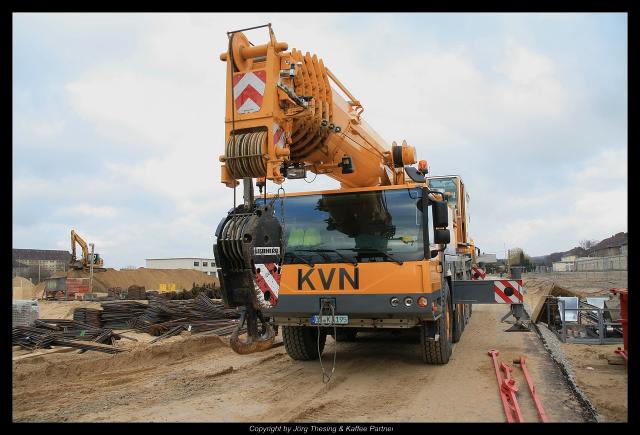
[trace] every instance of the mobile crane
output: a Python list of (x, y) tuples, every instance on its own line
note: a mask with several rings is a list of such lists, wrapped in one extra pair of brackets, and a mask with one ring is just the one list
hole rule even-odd
[[(228, 33), (228, 50), (219, 56), (226, 64), (227, 81), (224, 154), (220, 156), (222, 182), (234, 190), (234, 206), (217, 226), (214, 250), (224, 304), (242, 309), (242, 325), (247, 324), (247, 339), (239, 339), (240, 325), (231, 338), (231, 347), (240, 354), (269, 348), (280, 326), (287, 354), (295, 360), (319, 359), (328, 333), (338, 340), (355, 338), (358, 330), (374, 328), (418, 329), (420, 333), (422, 359), (427, 364), (444, 364), (449, 361), (453, 343), (458, 341), (472, 312), (472, 303), (507, 303), (515, 306), (522, 303), (521, 281), (476, 280), (472, 274), (477, 249), (468, 235), (468, 196), (460, 176), (428, 177), (427, 161), (417, 161), (415, 148), (405, 142), (389, 145), (362, 119), (363, 106), (316, 55), (288, 49), (288, 43), (277, 41), (270, 24)], [(280, 186), (277, 194), (266, 195), (266, 182), (282, 185), (285, 180), (306, 178), (308, 172), (326, 175), (340, 182), (341, 189), (287, 194)], [(243, 32), (267, 27), (269, 42), (253, 46)], [(236, 204), (236, 188), (242, 179), (243, 203)], [(253, 178), (256, 184), (264, 196), (254, 194)]]

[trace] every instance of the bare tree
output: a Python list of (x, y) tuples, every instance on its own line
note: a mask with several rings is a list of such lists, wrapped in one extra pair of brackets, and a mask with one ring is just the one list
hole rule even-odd
[(586, 250), (588, 250), (599, 243), (599, 241), (597, 240), (593, 240), (585, 239), (580, 241), (579, 242), (579, 246)]

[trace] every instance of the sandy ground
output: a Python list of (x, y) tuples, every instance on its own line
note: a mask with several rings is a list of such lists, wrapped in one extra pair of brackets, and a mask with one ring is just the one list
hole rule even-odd
[(616, 357), (614, 351), (620, 346), (612, 345), (561, 344), (566, 358), (570, 361), (578, 386), (585, 394), (605, 422), (628, 422), (628, 401), (627, 392), (628, 388), (627, 365), (614, 365), (608, 363), (607, 356)]
[[(608, 363), (607, 356), (615, 356), (614, 352), (620, 345), (561, 344), (562, 350), (574, 373), (577, 385), (587, 397), (604, 421), (625, 422), (628, 418), (627, 412), (628, 404), (627, 392), (628, 388), (627, 371), (627, 365), (613, 365)], [(525, 301), (532, 307), (539, 302), (539, 296), (540, 290), (555, 283), (569, 290), (577, 295), (584, 296), (607, 295), (611, 287), (627, 287), (627, 278), (611, 279), (593, 279), (587, 280), (568, 275), (568, 279), (546, 277), (542, 274), (530, 274), (524, 276), (524, 283), (529, 292), (525, 296)]]
[[(509, 363), (520, 355), (524, 355), (537, 390), (551, 421), (584, 421), (586, 417), (557, 366), (549, 357), (535, 333), (503, 333), (509, 325), (498, 323), (506, 308), (501, 305), (474, 306), (473, 316), (449, 363), (444, 366), (422, 365), (416, 336), (406, 334), (397, 336), (387, 332), (361, 334), (354, 343), (337, 343), (337, 365), (331, 382), (324, 386), (318, 361), (302, 362), (290, 360), (281, 344), (263, 353), (242, 356), (233, 353), (223, 339), (212, 336), (177, 336), (155, 344), (120, 340), (119, 345), (130, 347), (131, 352), (114, 355), (92, 353), (60, 352), (20, 359), (13, 362), (13, 421), (245, 421), (268, 422), (310, 421), (321, 422), (382, 422), (386, 421), (449, 422), (469, 421), (500, 422), (505, 421), (492, 362), (486, 352), (493, 347), (501, 351), (500, 360)], [(520, 368), (513, 368), (520, 389), (519, 400), (526, 421), (538, 421)], [(328, 337), (323, 363), (330, 369), (336, 343)]]

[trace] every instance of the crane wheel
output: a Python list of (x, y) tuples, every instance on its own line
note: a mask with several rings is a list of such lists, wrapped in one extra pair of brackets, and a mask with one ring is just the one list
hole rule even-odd
[(283, 326), (283, 340), (286, 351), (291, 358), (295, 360), (313, 360), (318, 359), (324, 348), (326, 340), (326, 332), (321, 331), (319, 347), (320, 355), (318, 352), (318, 328), (306, 326)]
[[(453, 318), (450, 301), (450, 290), (446, 280), (443, 285), (443, 296), (445, 299), (445, 304), (447, 311), (436, 321), (429, 325), (423, 324), (420, 328), (421, 346), (423, 361), (427, 364), (445, 364), (449, 361), (452, 351)], [(435, 327), (435, 332), (439, 337), (437, 341), (430, 339), (429, 331), (431, 327)]]
[(455, 343), (459, 342), (463, 333), (465, 324), (465, 315), (464, 304), (457, 304), (456, 309), (454, 316), (452, 342)]

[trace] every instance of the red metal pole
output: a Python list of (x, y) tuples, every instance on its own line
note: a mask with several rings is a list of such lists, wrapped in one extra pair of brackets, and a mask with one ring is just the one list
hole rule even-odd
[(625, 360), (628, 360), (628, 308), (627, 304), (628, 298), (628, 289), (624, 288), (613, 288), (609, 290), (614, 294), (619, 294), (620, 300), (620, 321), (622, 325), (623, 333), (623, 341), (624, 349), (619, 348), (615, 352), (619, 354), (625, 358)]
[(538, 414), (542, 422), (548, 423), (548, 419), (542, 404), (537, 396), (535, 387), (532, 382), (525, 364), (525, 360), (523, 356), (520, 356), (520, 360), (519, 363), (529, 388), (530, 393), (533, 399)]
[(511, 377), (512, 368), (505, 363), (501, 363), (500, 367), (505, 373), (505, 379), (503, 379), (502, 386), (501, 390), (506, 394), (509, 400), (510, 406), (515, 415), (517, 422), (524, 422), (516, 396), (518, 390), (517, 388), (515, 379)]
[(504, 381), (500, 372), (499, 364), (497, 360), (497, 356), (499, 355), (499, 351), (491, 349), (488, 354), (492, 358), (495, 370), (499, 391), (500, 396), (503, 406), (507, 422), (511, 423), (515, 422), (512, 414), (512, 410), (508, 402), (508, 396), (503, 391), (502, 386)]

